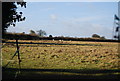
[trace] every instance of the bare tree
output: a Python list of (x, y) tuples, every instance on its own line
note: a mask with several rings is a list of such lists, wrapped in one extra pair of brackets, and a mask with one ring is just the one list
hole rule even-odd
[(42, 37), (47, 35), (47, 33), (46, 32), (42, 30), (39, 30), (37, 31), (39, 36)]

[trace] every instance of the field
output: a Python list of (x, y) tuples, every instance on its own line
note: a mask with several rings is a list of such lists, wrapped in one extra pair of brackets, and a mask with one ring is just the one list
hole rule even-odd
[[(20, 48), (21, 65), (21, 69), (26, 70), (32, 70), (36, 71), (37, 69), (37, 74), (41, 74), (39, 75), (46, 74), (52, 74), (77, 75), (92, 75), (96, 76), (100, 75), (104, 75), (105, 71), (107, 71), (107, 74), (114, 74), (116, 75), (120, 74), (119, 72), (117, 72), (115, 71), (120, 69), (119, 62), (120, 62), (118, 50), (118, 43), (108, 42), (95, 42), (71, 41), (45, 40), (36, 41), (30, 40), (19, 40), (19, 42), (23, 42), (36, 43), (34, 44), (19, 44)], [(2, 67), (6, 67), (5, 66), (9, 61), (10, 63), (7, 67), (7, 68), (16, 70), (18, 67), (19, 69), (17, 56), (16, 56), (11, 60), (10, 60), (11, 58), (14, 54), (16, 50), (16, 45), (11, 43), (3, 43), (2, 50)], [(23, 71), (23, 75), (20, 76), (25, 76), (25, 75), (29, 74), (25, 72), (25, 74)], [(7, 40), (10, 42), (15, 42), (15, 40)], [(42, 44), (37, 44), (37, 43), (41, 43)], [(94, 71), (97, 71), (95, 74)], [(9, 76), (8, 73), (7, 75)], [(98, 75), (97, 73), (98, 71)], [(109, 72), (110, 70), (110, 73)], [(112, 71), (114, 72), (111, 72)]]

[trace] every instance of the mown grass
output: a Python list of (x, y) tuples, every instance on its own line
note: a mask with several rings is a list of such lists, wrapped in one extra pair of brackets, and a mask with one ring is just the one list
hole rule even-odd
[[(106, 42), (91, 42), (73, 41), (55, 41), (45, 40), (37, 41), (33, 41), (27, 40), (29, 41), (23, 40), (18, 41), (21, 42), (31, 42), (48, 43), (52, 43), (67, 44), (65, 45), (48, 45), (42, 44), (44, 45), (34, 44), (19, 44), (20, 48), (21, 62), (21, 68), (28, 69), (70, 69), (83, 70), (87, 69), (106, 70), (111, 70), (118, 69), (120, 68), (119, 63), (120, 62), (118, 50), (118, 43)], [(6, 67), (9, 68), (18, 68), (18, 60), (16, 55), (13, 60), (10, 60), (10, 58), (12, 57), (16, 50), (16, 48), (15, 44), (8, 44), (4, 45), (3, 43), (2, 54), (2, 65), (3, 67), (10, 61), (12, 62)], [(11, 41), (16, 41), (14, 40), (8, 40)], [(69, 45), (69, 44), (73, 44), (73, 45)], [(75, 43), (77, 45), (74, 45)]]

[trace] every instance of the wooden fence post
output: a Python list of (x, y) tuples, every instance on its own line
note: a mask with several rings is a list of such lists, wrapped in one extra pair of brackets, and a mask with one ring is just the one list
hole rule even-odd
[(16, 39), (16, 44), (18, 56), (19, 64), (19, 73), (21, 68), (20, 63), (21, 62), (19, 50), (18, 39)]

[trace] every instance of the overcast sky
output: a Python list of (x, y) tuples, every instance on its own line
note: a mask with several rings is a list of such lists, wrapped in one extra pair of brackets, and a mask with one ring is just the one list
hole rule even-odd
[(23, 14), (26, 18), (26, 20), (22, 22), (17, 23), (17, 24), (15, 28), (11, 26), (10, 28), (9, 26), (8, 32), (22, 32), (29, 33), (30, 30), (32, 30), (36, 31), (41, 29), (47, 32), (47, 35), (60, 36), (79, 37), (91, 37), (93, 33), (94, 34), (97, 34), (101, 36), (105, 36), (107, 38), (112, 38), (112, 32), (114, 19), (114, 15), (118, 13), (117, 11), (118, 3), (116, 2), (28, 2), (27, 4), (27, 8), (19, 8), (19, 11), (23, 11), (24, 14)]

